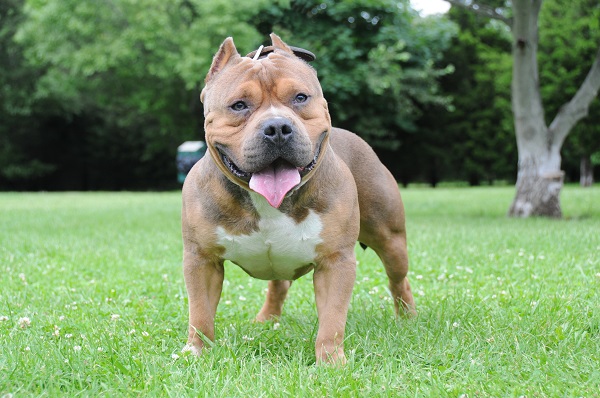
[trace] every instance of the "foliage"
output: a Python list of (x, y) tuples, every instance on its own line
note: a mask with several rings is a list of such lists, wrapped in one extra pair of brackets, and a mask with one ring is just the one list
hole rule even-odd
[[(579, 0), (566, 3), (560, 0), (545, 0), (540, 15), (540, 42), (538, 56), (540, 67), (540, 78), (541, 92), (545, 107), (547, 120), (551, 120), (562, 105), (571, 99), (586, 76), (597, 52), (600, 41), (600, 3), (593, 0)], [(587, 157), (600, 152), (600, 99), (596, 98), (590, 107), (588, 116), (577, 124), (567, 139), (563, 148), (563, 165), (572, 180), (577, 180), (579, 175), (579, 161), (581, 157)]]
[[(290, 44), (308, 49), (318, 55), (314, 65), (323, 84), (334, 124), (355, 131), (375, 146), (380, 157), (403, 184), (420, 179), (435, 184), (444, 180), (467, 180), (472, 184), (515, 179), (516, 153), (509, 97), (510, 38), (502, 24), (479, 18), (453, 7), (447, 16), (421, 18), (410, 8), (408, 0), (313, 0), (233, 2), (226, 0), (188, 0), (180, 2), (161, 2), (157, 0), (105, 0), (94, 2), (46, 0), (0, 0), (0, 189), (139, 189), (176, 187), (174, 153), (181, 141), (202, 138), (203, 111), (198, 99), (203, 77), (219, 44), (227, 36), (233, 36), (241, 53), (252, 51), (274, 31)], [(585, 74), (590, 55), (598, 40), (598, 5), (590, 0), (580, 0), (567, 8), (558, 0), (545, 0), (540, 23), (540, 56), (542, 92), (549, 116), (570, 96)], [(598, 159), (598, 100), (590, 108), (590, 117), (577, 127), (564, 148), (565, 167), (573, 179), (580, 155)], [(510, 9), (503, 0), (488, 0), (510, 18)]]
[(176, 147), (185, 139), (197, 138), (202, 121), (198, 96), (204, 71), (208, 69), (214, 51), (228, 33), (239, 37), (239, 46), (248, 48), (258, 40), (258, 34), (244, 19), (251, 18), (265, 2), (258, 1), (236, 5), (226, 0), (173, 2), (120, 0), (95, 2), (30, 0), (24, 6), (25, 19), (20, 25), (15, 37), (27, 58), (40, 74), (30, 95), (35, 106), (43, 139), (36, 144), (43, 148), (43, 153), (33, 153), (29, 155), (56, 168), (58, 181), (52, 181), (52, 188), (116, 189), (127, 187), (159, 187), (174, 181), (175, 167), (173, 159)]
[(515, 174), (516, 152), (511, 113), (510, 94), (511, 62), (511, 37), (505, 26), (457, 7), (451, 7), (447, 17), (459, 26), (459, 31), (443, 54), (443, 62), (456, 66), (454, 73), (441, 79), (442, 94), (453, 98), (452, 111), (447, 112), (435, 107), (430, 107), (418, 123), (425, 132), (421, 142), (425, 149), (425, 162), (418, 167), (422, 170), (428, 170), (427, 180), (433, 182), (448, 178), (468, 181), (472, 185), (478, 185), (484, 182), (491, 183), (496, 180), (513, 179)]
[(415, 122), (423, 105), (432, 104), (449, 105), (449, 98), (440, 95), (437, 82), (438, 77), (450, 71), (433, 66), (455, 31), (453, 25), (443, 19), (423, 20), (410, 8), (408, 0), (353, 0), (333, 1), (297, 0), (292, 2), (289, 8), (269, 7), (261, 16), (259, 28), (265, 34), (272, 30), (280, 33), (291, 44), (309, 49), (317, 55), (314, 65), (319, 74), (335, 125), (352, 130), (366, 139), (374, 146), (393, 150), (403, 144), (402, 132), (416, 132)]
[[(558, 0), (543, 0), (539, 22), (539, 46), (537, 55), (540, 75), (540, 89), (546, 115), (547, 125), (558, 112), (560, 107), (571, 99), (583, 81), (598, 49), (598, 33), (599, 7), (598, 2), (583, 0), (568, 3)], [(590, 116), (577, 124), (562, 150), (563, 154), (563, 165), (567, 172), (567, 179), (577, 180), (579, 157), (595, 159), (594, 153), (597, 149), (600, 141), (597, 127), (598, 99), (591, 104), (589, 112)], [(479, 15), (500, 20), (510, 25), (513, 17), (512, 2), (501, 0), (488, 0), (480, 2), (457, 0), (447, 0), (451, 3), (471, 12), (471, 17)], [(501, 63), (493, 62), (484, 73), (490, 73), (496, 82), (509, 87), (506, 73), (493, 66)], [(487, 141), (483, 143), (469, 138), (468, 143), (474, 142), (479, 152), (489, 143), (501, 149), (509, 148), (499, 142)], [(493, 125), (497, 125), (493, 118), (483, 115), (478, 115), (478, 122), (490, 121)], [(476, 162), (476, 166), (480, 166), (494, 157), (491, 153), (485, 155), (482, 162)], [(504, 50), (492, 50), (486, 58), (499, 56)], [(490, 24), (500, 26), (500, 32), (507, 29), (494, 19)], [(458, 37), (463, 37), (465, 24), (461, 24), (461, 31)], [(506, 121), (511, 119), (507, 116), (500, 125), (508, 127)], [(458, 103), (463, 96), (458, 96), (457, 101), (457, 108), (462, 108)], [(452, 10), (449, 14), (451, 19), (457, 10)], [(504, 99), (501, 109), (507, 109)], [(463, 88), (458, 92), (465, 93)], [(478, 51), (478, 56), (484, 54)], [(487, 97), (483, 92), (482, 98)], [(477, 36), (481, 38), (481, 31)]]
[(569, 221), (517, 220), (502, 217), (513, 188), (409, 189), (403, 191), (409, 230), (410, 277), (420, 316), (412, 321), (395, 320), (383, 268), (372, 251), (357, 250), (359, 262), (347, 329), (346, 349), (350, 362), (345, 368), (315, 367), (314, 346), (316, 315), (310, 274), (293, 284), (279, 323), (255, 324), (252, 319), (264, 299), (265, 282), (252, 279), (232, 263), (226, 266), (226, 281), (217, 313), (217, 341), (214, 348), (200, 359), (180, 354), (187, 335), (187, 302), (181, 267), (180, 194), (82, 193), (0, 194), (0, 346), (0, 395), (22, 396), (430, 396), (594, 396), (600, 390), (598, 365), (600, 346), (600, 233), (600, 190), (567, 186), (563, 191), (564, 212)]
[(38, 77), (38, 73), (36, 69), (29, 66), (22, 55), (24, 49), (11, 39), (24, 19), (20, 11), (21, 5), (19, 0), (0, 1), (0, 149), (0, 181), (26, 180), (43, 176), (53, 171), (53, 166), (40, 160), (34, 144), (40, 139), (39, 124), (34, 114), (32, 96), (35, 82)]
[(511, 178), (516, 174), (516, 143), (514, 137), (510, 98), (511, 60), (511, 41), (510, 34), (502, 24), (469, 14), (465, 10), (452, 8), (448, 16), (461, 26), (461, 33), (448, 55), (452, 58), (454, 50), (456, 57), (454, 63), (463, 67), (461, 78), (448, 78), (445, 83), (455, 97), (455, 111), (447, 122), (450, 127), (450, 135), (455, 137), (452, 147), (461, 163), (460, 167), (469, 183), (476, 185), (483, 181), (491, 182), (496, 179)]
[[(184, 140), (201, 137), (202, 113), (198, 98), (202, 78), (220, 42), (227, 36), (233, 36), (241, 52), (253, 50), (274, 29), (288, 42), (313, 50), (319, 57), (315, 65), (319, 72), (337, 124), (359, 132), (374, 144), (394, 149), (402, 143), (402, 133), (416, 131), (415, 121), (423, 104), (437, 103), (446, 107), (450, 99), (438, 93), (436, 79), (448, 71), (434, 66), (453, 33), (452, 25), (441, 19), (437, 21), (421, 20), (410, 8), (407, 1), (377, 0), (317, 2), (306, 0), (271, 2), (264, 0), (238, 4), (225, 0), (171, 2), (122, 0), (93, 2), (28, 0), (22, 8), (20, 0), (10, 0), (11, 9), (19, 15), (1, 37), (3, 41), (16, 48), (22, 65), (26, 65), (32, 74), (14, 89), (30, 103), (28, 118), (36, 123), (7, 137), (0, 157), (3, 173), (0, 177), (0, 186), (60, 189), (118, 189), (168, 186), (175, 174), (173, 158), (176, 146)], [(14, 107), (15, 100), (10, 100), (7, 109)]]

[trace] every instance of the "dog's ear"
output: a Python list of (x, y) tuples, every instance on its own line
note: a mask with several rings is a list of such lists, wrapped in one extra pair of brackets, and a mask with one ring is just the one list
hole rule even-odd
[(294, 51), (285, 43), (281, 40), (281, 38), (274, 33), (270, 33), (270, 37), (272, 41), (272, 44), (275, 50), (282, 50), (280, 51), (286, 52), (292, 55), (294, 55)]
[(206, 84), (210, 80), (219, 72), (230, 62), (239, 61), (240, 57), (241, 58), (236, 48), (232, 38), (228, 36), (221, 45), (218, 51), (215, 55), (208, 73), (205, 80)]

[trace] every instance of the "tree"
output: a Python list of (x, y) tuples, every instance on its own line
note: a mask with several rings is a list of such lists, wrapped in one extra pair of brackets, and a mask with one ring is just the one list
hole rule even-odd
[(511, 45), (510, 32), (503, 24), (484, 18), (458, 7), (452, 7), (446, 16), (459, 26), (459, 31), (443, 54), (442, 63), (455, 65), (455, 72), (440, 79), (442, 94), (453, 97), (453, 110), (449, 112), (434, 108), (426, 111), (423, 118), (418, 122), (420, 129), (425, 130), (429, 146), (434, 147), (440, 155), (436, 159), (447, 159), (438, 169), (443, 179), (467, 180), (470, 185), (490, 184), (499, 180), (511, 180), (516, 173), (516, 149), (513, 130), (511, 123), (510, 90), (510, 69)]
[(511, 89), (512, 97), (512, 105), (519, 159), (515, 197), (509, 211), (509, 215), (520, 217), (536, 216), (561, 217), (560, 194), (563, 185), (564, 173), (561, 169), (561, 147), (566, 137), (579, 120), (586, 116), (590, 105), (600, 88), (600, 47), (597, 51), (592, 66), (574, 96), (562, 106), (550, 124), (546, 124), (540, 89), (537, 57), (538, 45), (538, 19), (543, 0), (512, 0), (512, 16), (507, 8), (494, 8), (480, 2), (461, 0), (446, 0), (451, 4), (459, 6), (501, 21), (510, 26), (513, 38), (513, 73)]
[[(186, 0), (179, 2), (152, 0), (105, 0), (83, 2), (74, 0), (0, 0), (0, 4), (11, 3), (21, 16), (8, 25), (3, 16), (0, 32), (0, 41), (19, 53), (0, 59), (8, 69), (0, 71), (0, 80), (11, 83), (16, 94), (2, 97), (7, 100), (3, 109), (13, 110), (21, 97), (26, 99), (30, 127), (11, 116), (11, 126), (0, 148), (0, 187), (31, 189), (117, 189), (173, 187), (175, 173), (174, 156), (177, 145), (187, 139), (202, 138), (203, 117), (198, 97), (204, 75), (218, 46), (225, 37), (233, 35), (240, 50), (250, 52), (272, 31), (281, 34), (287, 42), (312, 50), (318, 55), (315, 65), (322, 80), (334, 119), (338, 125), (360, 132), (374, 145), (394, 150), (416, 134), (415, 122), (424, 105), (434, 103), (446, 106), (448, 99), (438, 93), (437, 78), (448, 71), (434, 65), (454, 32), (452, 24), (444, 20), (423, 20), (410, 8), (408, 0), (294, 0), (235, 2), (228, 0)], [(389, 150), (391, 168), (398, 167), (397, 154)], [(16, 78), (27, 70), (31, 68), (27, 78)], [(15, 177), (10, 182), (3, 175)]]
[[(30, 143), (35, 148), (29, 153), (42, 164), (53, 167), (41, 185), (29, 187), (49, 189), (97, 189), (156, 188), (174, 186), (176, 172), (174, 160), (176, 148), (184, 139), (201, 138), (202, 113), (198, 98), (204, 71), (208, 69), (215, 49), (227, 34), (235, 35), (241, 47), (251, 49), (260, 38), (257, 32), (248, 21), (268, 2), (264, 0), (235, 4), (227, 0), (189, 0), (181, 2), (165, 2), (157, 0), (106, 0), (90, 2), (71, 0), (27, 0), (23, 8), (24, 17), (13, 36), (29, 64), (38, 74), (33, 81), (29, 96), (37, 113), (39, 126), (33, 130), (43, 137)], [(12, 136), (11, 146), (23, 146)]]
[[(546, 0), (540, 12), (540, 44), (538, 54), (541, 67), (540, 74), (541, 95), (545, 105), (546, 117), (549, 118), (558, 112), (562, 104), (569, 100), (576, 93), (577, 87), (572, 83), (583, 81), (589, 68), (589, 60), (593, 58), (600, 41), (600, 3), (596, 0), (579, 0), (570, 2), (568, 7), (564, 7), (564, 1), (556, 0)], [(590, 106), (589, 115), (578, 123), (573, 129), (562, 148), (563, 168), (571, 181), (579, 180), (582, 186), (590, 186), (593, 181), (594, 154), (600, 155), (600, 100), (595, 99)]]
[(317, 58), (313, 63), (321, 81), (334, 124), (355, 131), (376, 147), (395, 150), (403, 145), (403, 135), (415, 133), (417, 120), (424, 104), (448, 105), (449, 99), (439, 94), (438, 78), (450, 71), (444, 68), (436, 68), (435, 64), (455, 32), (454, 26), (444, 19), (430, 20), (420, 18), (410, 7), (408, 0), (294, 0), (286, 7), (275, 6), (267, 7), (259, 17), (258, 27), (265, 37), (273, 30), (293, 45), (305, 48), (315, 53)]
[(23, 187), (23, 182), (31, 183), (51, 173), (54, 169), (53, 165), (43, 162), (36, 156), (37, 152), (34, 143), (40, 140), (38, 120), (32, 98), (34, 87), (33, 83), (40, 73), (36, 68), (29, 66), (23, 56), (23, 48), (13, 41), (13, 37), (24, 18), (21, 12), (22, 0), (1, 0), (0, 5), (0, 153), (0, 186), (4, 185), (14, 189), (19, 189)]

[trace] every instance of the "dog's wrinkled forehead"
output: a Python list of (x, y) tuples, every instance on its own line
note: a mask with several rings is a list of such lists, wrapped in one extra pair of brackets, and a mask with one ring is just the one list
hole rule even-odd
[(292, 78), (288, 72), (292, 71), (296, 80), (312, 86), (317, 95), (322, 96), (315, 70), (307, 63), (314, 60), (315, 56), (312, 52), (296, 47), (287, 46), (276, 34), (271, 34), (272, 45), (260, 48), (243, 57), (239, 54), (231, 37), (225, 39), (215, 56), (205, 79), (206, 84), (201, 93), (201, 100), (204, 104), (205, 114), (211, 110), (211, 104), (230, 101), (231, 90), (213, 90), (213, 88), (225, 86), (235, 88), (238, 93), (243, 93), (244, 82), (253, 80), (265, 83), (270, 87), (275, 82), (283, 82), (281, 87), (290, 86), (285, 80)]

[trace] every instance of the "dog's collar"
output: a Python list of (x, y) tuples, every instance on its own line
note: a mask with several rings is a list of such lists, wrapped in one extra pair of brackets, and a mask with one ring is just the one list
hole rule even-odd
[[(260, 46), (259, 49), (247, 54), (247, 57), (255, 59), (255, 60), (265, 58), (276, 49), (272, 46)], [(311, 62), (315, 60), (316, 56), (311, 52), (307, 50), (301, 48), (290, 46), (290, 48), (297, 57), (307, 62)]]

